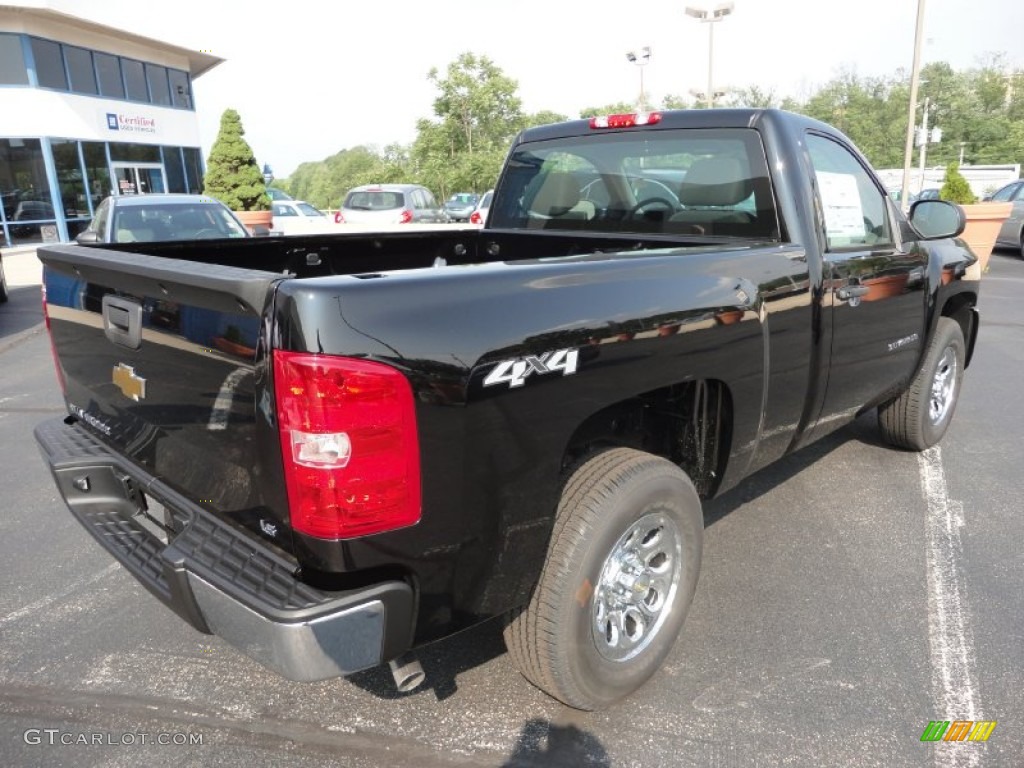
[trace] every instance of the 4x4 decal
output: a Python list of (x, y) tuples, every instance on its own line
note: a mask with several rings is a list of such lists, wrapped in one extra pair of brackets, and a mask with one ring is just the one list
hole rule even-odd
[(499, 362), (483, 381), (484, 387), (507, 383), (510, 388), (522, 387), (532, 373), (543, 374), (561, 371), (564, 377), (576, 373), (578, 362), (578, 349), (561, 349), (534, 356), (530, 355)]

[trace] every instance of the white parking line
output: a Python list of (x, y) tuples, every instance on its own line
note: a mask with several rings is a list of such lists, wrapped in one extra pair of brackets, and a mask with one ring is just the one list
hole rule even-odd
[[(940, 447), (935, 446), (918, 455), (922, 492), (928, 507), (927, 522), (927, 574), (930, 654), (933, 674), (933, 693), (938, 710), (933, 718), (937, 720), (978, 720), (981, 707), (975, 681), (975, 654), (973, 636), (969, 621), (966, 581), (963, 569), (963, 548), (962, 533), (965, 523), (962, 503), (949, 498)], [(935, 766), (942, 768), (980, 765), (980, 751), (971, 747), (977, 745), (941, 744), (934, 749)]]

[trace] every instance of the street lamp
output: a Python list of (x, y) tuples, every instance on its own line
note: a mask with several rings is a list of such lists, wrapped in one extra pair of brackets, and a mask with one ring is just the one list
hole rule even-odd
[(640, 79), (639, 111), (646, 111), (646, 103), (644, 89), (644, 82), (643, 69), (649, 62), (651, 55), (651, 47), (645, 46), (640, 49), (639, 54), (631, 50), (626, 53), (627, 60), (639, 67)]
[(265, 184), (268, 188), (274, 179), (273, 173), (271, 167), (265, 163), (263, 167), (262, 172), (263, 177)]
[[(699, 102), (707, 102), (707, 95), (705, 91), (695, 88), (689, 89), (689, 94), (695, 98)], [(713, 94), (714, 99), (717, 100), (727, 95), (731, 91), (728, 89), (715, 90)]]
[(707, 100), (708, 108), (713, 108), (716, 94), (713, 87), (713, 32), (715, 23), (719, 22), (734, 11), (734, 4), (732, 1), (719, 4), (712, 9), (706, 9), (686, 6), (685, 13), (703, 23), (707, 23), (709, 31), (708, 83), (705, 94)]

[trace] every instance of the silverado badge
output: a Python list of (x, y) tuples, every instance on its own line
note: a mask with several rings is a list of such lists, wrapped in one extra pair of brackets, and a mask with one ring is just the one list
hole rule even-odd
[(145, 398), (145, 390), (146, 380), (136, 375), (133, 367), (120, 363), (113, 368), (112, 377), (112, 381), (121, 391), (125, 396), (137, 401)]

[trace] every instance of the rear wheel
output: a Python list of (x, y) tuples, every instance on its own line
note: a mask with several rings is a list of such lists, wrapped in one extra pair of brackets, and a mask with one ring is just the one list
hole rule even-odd
[(939, 442), (951, 421), (959, 395), (966, 357), (963, 335), (959, 324), (951, 318), (941, 317), (920, 370), (908, 389), (896, 399), (878, 408), (879, 424), (884, 438), (892, 445), (919, 451), (924, 450)]
[(633, 449), (610, 449), (591, 458), (574, 471), (563, 489), (545, 565), (529, 604), (513, 615), (504, 632), (510, 655), (524, 676), (540, 689), (572, 707), (589, 710), (605, 707), (637, 690), (658, 669), (673, 646), (693, 598), (700, 567), (703, 527), (700, 501), (690, 480), (674, 463)]

